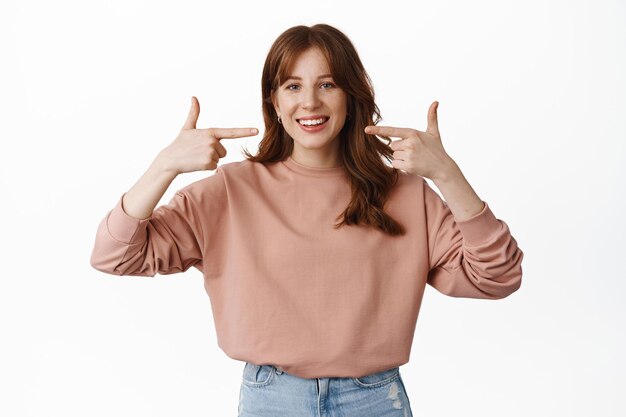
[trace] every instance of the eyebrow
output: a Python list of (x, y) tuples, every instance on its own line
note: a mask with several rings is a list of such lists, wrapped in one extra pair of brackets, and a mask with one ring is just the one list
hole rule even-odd
[[(284, 80), (287, 81), (292, 79), (295, 80), (303, 80), (301, 79), (303, 78), (291, 75)], [(325, 78), (332, 78), (332, 75), (330, 74), (324, 74), (319, 76), (318, 75), (318, 79)]]

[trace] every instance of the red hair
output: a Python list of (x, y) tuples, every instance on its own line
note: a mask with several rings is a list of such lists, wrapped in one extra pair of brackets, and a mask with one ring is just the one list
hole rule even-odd
[(352, 190), (352, 199), (344, 211), (338, 217), (339, 222), (335, 227), (363, 224), (375, 227), (390, 235), (404, 235), (404, 227), (383, 211), (383, 206), (399, 175), (396, 169), (386, 164), (383, 160), (392, 161), (393, 150), (388, 146), (391, 141), (390, 137), (380, 136), (388, 141), (386, 145), (375, 135), (365, 134), (364, 127), (374, 125), (382, 119), (374, 98), (373, 85), (352, 43), (347, 36), (337, 29), (327, 24), (317, 24), (309, 27), (302, 25), (291, 27), (278, 36), (267, 55), (262, 74), (262, 105), (265, 129), (257, 154), (253, 156), (247, 150), (243, 151), (247, 160), (264, 163), (282, 161), (293, 152), (293, 140), (277, 121), (277, 114), (272, 102), (272, 95), (282, 84), (299, 55), (313, 46), (319, 48), (327, 60), (333, 80), (348, 95), (347, 119), (339, 135), (339, 159), (350, 179)]

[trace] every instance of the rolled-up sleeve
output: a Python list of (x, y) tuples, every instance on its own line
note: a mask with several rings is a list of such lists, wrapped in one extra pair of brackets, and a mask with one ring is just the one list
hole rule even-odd
[(90, 261), (92, 267), (103, 272), (116, 275), (154, 276), (156, 274), (171, 274), (184, 271), (202, 262), (202, 232), (197, 214), (192, 201), (186, 193), (179, 189), (168, 204), (157, 207), (148, 219), (138, 219), (130, 216), (124, 211), (122, 195), (115, 206), (101, 221), (98, 227)]
[(428, 233), (429, 259), (429, 270), (427, 283), (442, 293), (453, 297), (495, 299), (500, 299), (506, 297), (519, 289), (521, 285), (523, 253), (512, 236), (508, 226), (504, 221), (497, 219), (486, 201), (482, 210), (471, 218), (460, 221), (456, 220), (446, 202), (424, 181), (424, 196)]

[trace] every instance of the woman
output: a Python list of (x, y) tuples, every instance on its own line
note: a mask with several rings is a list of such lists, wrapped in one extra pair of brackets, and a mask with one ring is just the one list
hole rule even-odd
[[(442, 147), (437, 121), (437, 101), (429, 107), (427, 130), (375, 126), (380, 117), (369, 78), (349, 38), (330, 25), (294, 26), (281, 34), (270, 48), (261, 77), (265, 131), (256, 156), (245, 152), (246, 160), (216, 166), (227, 153), (220, 140), (254, 135), (250, 128), (196, 129), (200, 106), (194, 97), (188, 118), (176, 140), (160, 152), (149, 169), (100, 222), (91, 259), (92, 267), (111, 274), (149, 276), (187, 271), (192, 265), (203, 273), (205, 287), (210, 299), (219, 346), (230, 358), (244, 361), (239, 408), (239, 416), (314, 416), (326, 414), (350, 416), (412, 416), (409, 400), (398, 367), (408, 361), (421, 300), (427, 283), (441, 292), (454, 297), (503, 299), (521, 286), (523, 255), (505, 222), (496, 218), (487, 204), (476, 195), (453, 160)], [(179, 173), (215, 169), (215, 174), (178, 190), (169, 204), (154, 208), (171, 182)], [(445, 203), (423, 178), (430, 178), (445, 196)]]

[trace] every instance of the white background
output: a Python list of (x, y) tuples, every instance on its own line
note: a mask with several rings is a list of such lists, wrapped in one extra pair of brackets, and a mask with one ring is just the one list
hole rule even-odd
[[(428, 286), (418, 321), (410, 362), (400, 368), (415, 416), (625, 416), (626, 404), (617, 397), (626, 392), (624, 235), (626, 139), (626, 5), (617, 1), (360, 1), (170, 2), (126, 0), (58, 1), (2, 1), (0, 8), (0, 121), (1, 250), (0, 329), (0, 414), (6, 416), (236, 416), (243, 362), (230, 359), (217, 347), (209, 301), (199, 271), (153, 278), (109, 276), (90, 267), (89, 260), (98, 223), (145, 171), (159, 151), (173, 141), (186, 118), (194, 94), (202, 105), (198, 127), (262, 127), (260, 79), (263, 61), (275, 37), (296, 24), (328, 23), (345, 32), (355, 45), (373, 81), (384, 124), (425, 130), (428, 105), (439, 100), (439, 123), (444, 146), (478, 194), (509, 227), (525, 254), (522, 289), (499, 301), (449, 298)], [(219, 164), (243, 159), (242, 146), (256, 152), (259, 136), (223, 142), (230, 153)], [(208, 171), (179, 175), (160, 203), (168, 202), (176, 189), (213, 173)]]

